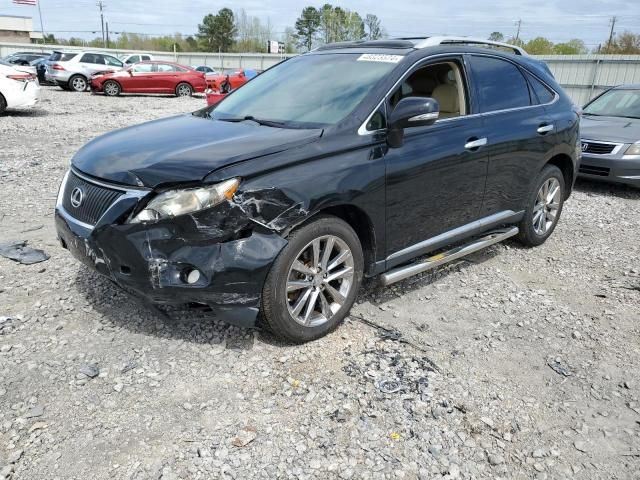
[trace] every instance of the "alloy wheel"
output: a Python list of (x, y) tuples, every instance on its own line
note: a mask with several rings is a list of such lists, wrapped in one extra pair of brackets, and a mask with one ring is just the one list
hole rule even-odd
[(114, 96), (118, 95), (119, 91), (119, 90), (118, 86), (114, 83), (113, 82), (109, 82), (104, 86), (104, 90), (106, 94), (110, 96)]
[(325, 323), (340, 310), (353, 288), (354, 262), (352, 253), (346, 242), (334, 235), (325, 235), (315, 239), (308, 244), (298, 253), (289, 270), (286, 287), (287, 304), (290, 315), (298, 323), (307, 327), (315, 327)]
[(187, 85), (183, 85), (185, 84), (178, 86), (178, 96), (183, 96), (181, 97), (190, 96), (191, 94), (191, 88)]
[(555, 224), (560, 206), (562, 191), (558, 180), (552, 177), (548, 179), (543, 183), (538, 192), (534, 208), (532, 221), (534, 230), (537, 235), (542, 236), (546, 234)]
[(87, 84), (83, 77), (76, 77), (72, 79), (72, 88), (76, 91), (85, 91), (87, 86)]

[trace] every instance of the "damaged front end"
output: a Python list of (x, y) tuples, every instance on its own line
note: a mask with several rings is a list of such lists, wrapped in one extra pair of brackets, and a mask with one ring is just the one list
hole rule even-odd
[(107, 277), (126, 290), (135, 292), (153, 303), (170, 304), (198, 303), (208, 305), (224, 320), (240, 326), (253, 326), (259, 310), (262, 289), (271, 264), (287, 243), (285, 237), (289, 229), (303, 221), (309, 215), (304, 205), (277, 189), (239, 190), (214, 206), (179, 215), (151, 218), (148, 213), (142, 214), (162, 192), (101, 182), (72, 168), (63, 181), (58, 198), (55, 214), (57, 233), (61, 242), (77, 259)]

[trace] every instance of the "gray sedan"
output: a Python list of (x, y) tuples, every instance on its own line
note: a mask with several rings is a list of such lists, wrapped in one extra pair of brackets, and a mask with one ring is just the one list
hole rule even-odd
[(608, 90), (593, 100), (584, 107), (581, 123), (581, 139), (582, 158), (579, 170), (579, 176), (603, 181), (628, 184), (640, 188), (640, 85), (622, 85)]

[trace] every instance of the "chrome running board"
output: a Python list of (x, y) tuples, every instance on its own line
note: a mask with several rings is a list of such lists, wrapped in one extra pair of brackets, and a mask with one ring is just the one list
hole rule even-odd
[(519, 234), (518, 226), (506, 229), (494, 230), (471, 242), (432, 256), (422, 261), (395, 268), (381, 275), (381, 283), (386, 286), (424, 272), (483, 249), (489, 246)]

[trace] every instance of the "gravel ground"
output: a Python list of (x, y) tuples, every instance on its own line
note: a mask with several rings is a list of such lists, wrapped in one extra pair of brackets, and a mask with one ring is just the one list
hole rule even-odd
[(640, 479), (640, 190), (579, 182), (554, 235), (542, 248), (524, 249), (512, 242), (492, 247), (450, 267), (384, 289), (369, 280), (346, 323), (326, 338), (300, 347), (282, 344), (260, 331), (241, 330), (209, 318), (206, 313), (152, 308), (137, 301), (73, 260), (56, 242), (52, 214), (58, 184), (74, 151), (93, 137), (113, 129), (204, 106), (204, 98), (182, 99), (146, 96), (110, 98), (44, 88), (38, 110), (0, 115), (0, 241), (24, 240), (52, 256), (47, 262), (25, 266), (0, 257), (0, 478), (25, 479), (302, 479), (567, 478)]

